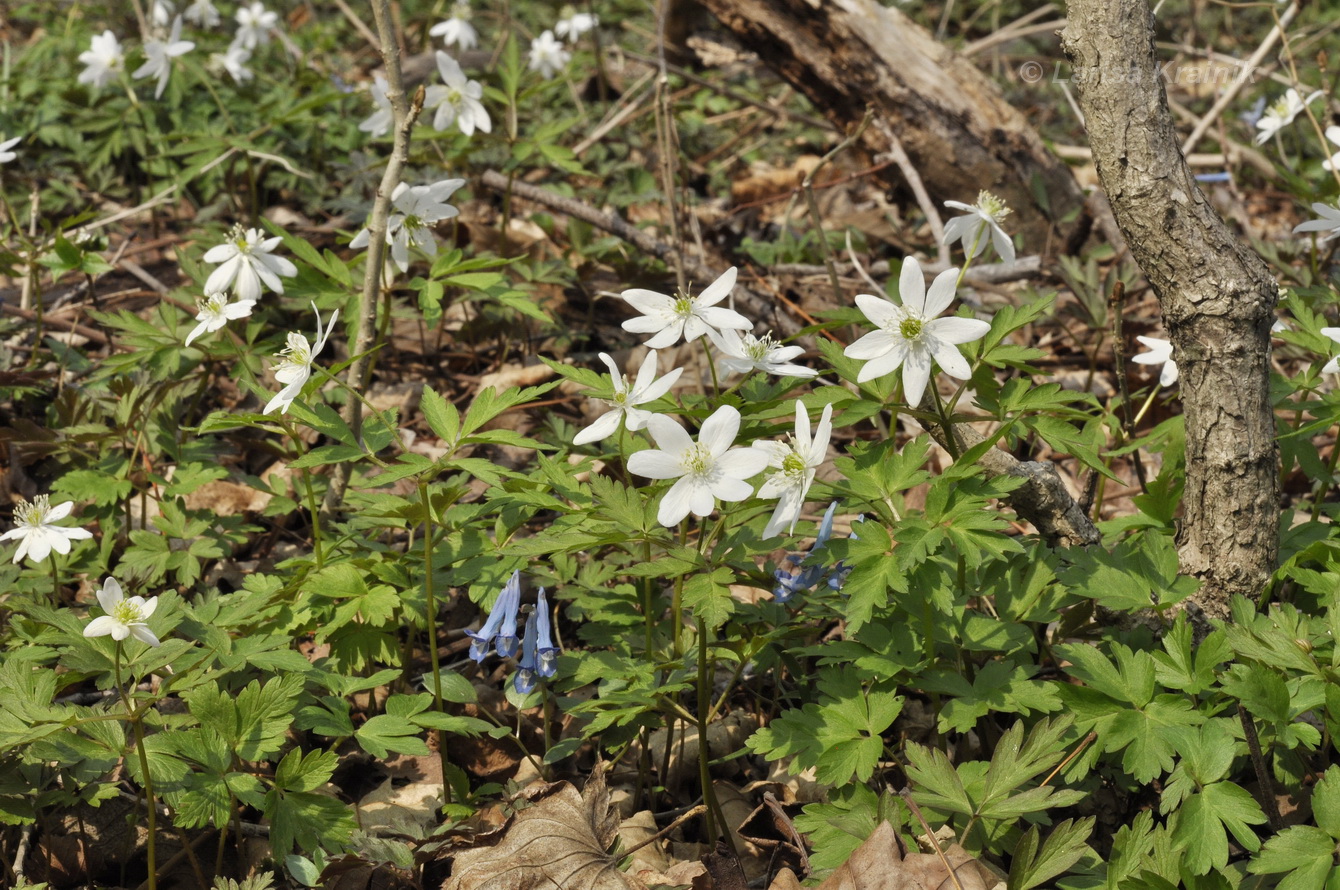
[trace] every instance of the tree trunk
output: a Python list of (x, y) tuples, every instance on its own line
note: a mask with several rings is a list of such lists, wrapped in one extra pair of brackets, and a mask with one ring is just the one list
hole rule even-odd
[(1062, 45), (1070, 58), (1099, 176), (1132, 254), (1157, 294), (1179, 369), (1186, 430), (1186, 483), (1178, 547), (1182, 571), (1203, 581), (1193, 600), (1209, 616), (1226, 619), (1233, 593), (1256, 599), (1276, 565), (1279, 515), (1274, 416), (1269, 397), (1269, 333), (1279, 289), (1262, 260), (1239, 242), (1201, 193), (1183, 157), (1158, 70), (1154, 41), (1154, 21), (1145, 0), (1071, 0)]
[[(1023, 235), (1027, 252), (1041, 252), (1048, 243), (1065, 245), (1087, 230), (1083, 195), (1068, 168), (1049, 152), (1023, 116), (1007, 103), (992, 80), (897, 10), (873, 0), (700, 0), (738, 39), (802, 93), (841, 130), (848, 133), (863, 117), (868, 105), (875, 110), (874, 124), (864, 132), (861, 143), (873, 156), (889, 152), (893, 133), (901, 143), (934, 200), (975, 201), (980, 188), (995, 192), (1017, 213), (1012, 230)], [(900, 185), (898, 170), (889, 167), (880, 173), (892, 185)]]

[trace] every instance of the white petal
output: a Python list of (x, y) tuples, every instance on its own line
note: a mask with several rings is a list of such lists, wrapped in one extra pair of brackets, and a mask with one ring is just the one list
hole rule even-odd
[(52, 507), (48, 510), (44, 524), (50, 524), (68, 517), (72, 511), (74, 505), (72, 501), (67, 501)]
[(990, 324), (985, 321), (951, 316), (933, 320), (927, 324), (927, 329), (933, 337), (945, 343), (958, 344), (972, 342), (984, 336), (990, 329)]
[(621, 297), (634, 308), (645, 315), (669, 315), (673, 313), (674, 299), (669, 296), (648, 290), (635, 288), (623, 291)]
[(101, 588), (95, 593), (101, 607), (107, 612), (112, 612), (119, 603), (123, 600), (124, 594), (121, 586), (115, 578), (109, 576), (104, 582)]
[(843, 353), (846, 357), (861, 360), (867, 360), (874, 359), (887, 354), (906, 341), (884, 330), (880, 329), (866, 334), (845, 348)]
[(693, 486), (689, 484), (687, 479), (681, 479), (666, 492), (658, 509), (658, 520), (664, 527), (674, 527), (690, 513), (693, 491)]
[(900, 274), (899, 285), (899, 294), (903, 307), (912, 313), (925, 316), (925, 284), (920, 265), (916, 258), (909, 256), (904, 260)]
[(699, 435), (699, 443), (715, 456), (719, 456), (725, 453), (734, 443), (740, 427), (741, 417), (737, 409), (729, 405), (724, 405), (719, 408), (704, 422)]
[(107, 635), (112, 633), (117, 624), (116, 620), (109, 615), (104, 615), (93, 619), (84, 629), (83, 635), (90, 638)]
[(654, 441), (659, 449), (672, 455), (677, 458), (693, 447), (692, 437), (674, 420), (663, 415), (653, 415), (648, 422), (647, 427)]
[(588, 427), (576, 435), (573, 440), (573, 445), (581, 445), (604, 440), (617, 431), (622, 411), (615, 409), (602, 415)]
[(631, 455), (628, 460), (627, 465), (629, 472), (645, 478), (656, 479), (664, 479), (679, 478), (685, 474), (685, 470), (677, 456), (658, 450), (644, 450)]
[(903, 366), (904, 393), (907, 404), (914, 407), (920, 404), (930, 377), (931, 365), (930, 358), (920, 351), (913, 351), (907, 358)]
[(697, 299), (699, 307), (707, 307), (715, 305), (727, 296), (735, 285), (739, 269), (733, 266), (701, 292)]
[(897, 340), (891, 350), (872, 359), (864, 365), (858, 374), (857, 383), (863, 383), (884, 376), (894, 371), (901, 365), (908, 355), (910, 351), (906, 340)]
[(736, 311), (723, 307), (707, 307), (698, 309), (697, 315), (707, 324), (718, 329), (734, 329), (747, 331), (752, 329), (753, 325), (748, 319)]
[(148, 627), (141, 625), (131, 625), (128, 629), (130, 634), (139, 640), (153, 647), (158, 647), (161, 643), (156, 636)]
[(958, 269), (950, 268), (939, 274), (932, 283), (924, 303), (923, 316), (927, 318), (933, 318), (940, 315), (950, 305), (956, 294)]
[(897, 326), (904, 318), (907, 313), (889, 301), (874, 295), (864, 294), (857, 294), (854, 301), (868, 320), (881, 327)]
[(941, 369), (946, 373), (958, 379), (968, 379), (971, 375), (971, 366), (955, 345), (938, 342), (934, 345), (933, 354)]
[(769, 456), (767, 452), (749, 448), (738, 448), (731, 450), (718, 458), (717, 465), (723, 473), (730, 477), (741, 480), (750, 478), (762, 472), (769, 466)]
[[(743, 501), (753, 496), (754, 490), (753, 486), (740, 479), (728, 477), (714, 480), (711, 489), (711, 495), (725, 502), (738, 502)], [(705, 515), (709, 509), (697, 515)]]

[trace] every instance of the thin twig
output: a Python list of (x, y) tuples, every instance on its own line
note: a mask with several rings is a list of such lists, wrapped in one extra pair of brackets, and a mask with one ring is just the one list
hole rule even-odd
[(812, 223), (819, 240), (822, 254), (835, 300), (839, 305), (845, 300), (835, 267), (831, 249), (827, 242), (822, 215), (814, 194), (813, 183), (816, 176), (836, 155), (854, 143), (869, 125), (873, 116), (873, 108), (867, 107), (865, 114), (856, 128), (820, 159), (813, 169), (802, 179), (801, 188)]
[[(1228, 106), (1233, 102), (1248, 80), (1246, 76), (1238, 76), (1230, 82), (1206, 114), (1202, 117), (1182, 144), (1181, 150), (1184, 155), (1189, 154), (1208, 130)], [(1293, 2), (1254, 52), (1243, 65), (1244, 72), (1249, 73), (1255, 70), (1269, 53), (1289, 25), (1297, 15), (1300, 8), (1298, 2)]]
[[(373, 346), (376, 333), (376, 315), (382, 284), (391, 196), (398, 184), (408, 156), (411, 131), (423, 106), (424, 88), (420, 85), (411, 102), (406, 95), (400, 59), (399, 43), (396, 38), (388, 0), (372, 0), (372, 8), (380, 42), (388, 86), (386, 95), (392, 107), (394, 136), (392, 148), (367, 221), (369, 241), (355, 339), (350, 351), (354, 358), (349, 367), (346, 380), (351, 391), (361, 393), (365, 391), (371, 376)], [(325, 499), (325, 508), (328, 512), (341, 503), (352, 472), (352, 463), (341, 463), (331, 480)], [(360, 439), (363, 409), (359, 399), (350, 398), (346, 406), (345, 419), (356, 441)]]
[(945, 243), (943, 222), (935, 205), (919, 174), (897, 135), (887, 122), (880, 120), (876, 125), (885, 137), (889, 146), (887, 153), (902, 173), (918, 204), (926, 218), (937, 246), (939, 261), (948, 267), (950, 257), (948, 245)]

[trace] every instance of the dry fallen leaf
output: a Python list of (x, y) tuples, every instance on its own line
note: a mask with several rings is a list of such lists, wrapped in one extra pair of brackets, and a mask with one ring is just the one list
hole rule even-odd
[[(956, 843), (945, 847), (943, 859), (936, 853), (911, 853), (904, 855), (896, 832), (888, 822), (882, 822), (865, 842), (820, 886), (820, 890), (992, 890), (999, 882), (993, 874)], [(946, 859), (955, 872), (956, 882), (946, 867)]]
[(568, 890), (646, 890), (645, 884), (619, 870), (618, 861), (606, 853), (618, 833), (618, 814), (611, 809), (603, 765), (598, 763), (581, 794), (568, 781), (532, 786), (520, 794), (517, 800), (529, 800), (531, 805), (512, 816), (499, 830), (455, 842), (442, 852), (455, 857), (451, 875), (441, 890), (547, 890), (558, 887)]

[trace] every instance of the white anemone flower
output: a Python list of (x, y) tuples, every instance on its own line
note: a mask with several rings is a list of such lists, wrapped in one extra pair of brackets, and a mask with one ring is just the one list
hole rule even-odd
[(184, 10), (183, 15), (186, 20), (202, 28), (212, 28), (218, 26), (221, 21), (221, 16), (211, 0), (195, 0)]
[(1136, 340), (1149, 349), (1149, 352), (1139, 354), (1131, 358), (1133, 362), (1146, 365), (1162, 365), (1159, 382), (1160, 386), (1170, 386), (1177, 382), (1179, 375), (1178, 367), (1172, 357), (1173, 346), (1170, 341), (1162, 339), (1144, 336), (1137, 336)]
[(445, 52), (437, 51), (436, 56), (438, 68), (445, 85), (433, 85), (426, 88), (425, 109), (436, 108), (433, 125), (436, 131), (446, 130), (454, 120), (461, 132), (471, 137), (476, 129), (486, 133), (491, 132), (491, 119), (481, 101), (483, 90), (479, 82), (467, 78), (458, 62)]
[(637, 452), (628, 459), (628, 471), (647, 478), (677, 480), (664, 496), (658, 510), (658, 521), (667, 528), (676, 525), (691, 512), (700, 518), (710, 515), (718, 499), (727, 502), (744, 501), (755, 492), (746, 480), (762, 471), (767, 466), (768, 454), (748, 447), (732, 448), (741, 420), (738, 410), (728, 405), (722, 405), (703, 423), (697, 444), (674, 419), (661, 415), (651, 415), (646, 426), (658, 448)]
[(119, 40), (111, 30), (106, 30), (100, 35), (96, 35), (91, 38), (91, 48), (79, 55), (78, 60), (87, 67), (77, 77), (78, 83), (86, 83), (95, 88), (101, 88), (115, 81), (125, 65), (125, 56)]
[(54, 524), (70, 515), (74, 503), (68, 501), (51, 507), (48, 495), (38, 495), (31, 503), (24, 501), (14, 507), (16, 527), (0, 536), (0, 541), (18, 539), (20, 543), (13, 559), (16, 563), (29, 556), (35, 563), (42, 563), (54, 549), (57, 554), (66, 555), (70, 553), (72, 541), (92, 538), (92, 533), (85, 529), (58, 526)]
[(819, 422), (812, 435), (809, 416), (802, 402), (797, 399), (795, 431), (789, 442), (755, 441), (754, 448), (768, 455), (768, 466), (777, 469), (764, 480), (757, 494), (762, 499), (778, 498), (778, 503), (763, 533), (765, 539), (779, 534), (784, 528), (788, 534), (793, 534), (807, 493), (814, 480), (818, 466), (825, 460), (832, 429), (832, 403), (825, 406)]
[(445, 46), (456, 45), (462, 51), (473, 49), (478, 45), (478, 33), (471, 23), (471, 10), (468, 0), (458, 0), (453, 6), (451, 17), (433, 26), (428, 33), (432, 36), (442, 38)]
[(228, 321), (248, 317), (251, 313), (256, 301), (252, 300), (242, 300), (230, 303), (225, 292), (217, 292), (197, 301), (198, 312), (196, 319), (198, 323), (185, 340), (184, 345), (189, 346), (193, 340), (205, 333), (212, 333), (225, 327)]
[[(1340, 145), (1340, 126), (1334, 125), (1330, 125), (1325, 131), (1326, 138), (1335, 145)], [(1331, 156), (1328, 160), (1322, 162), (1322, 166), (1325, 170), (1330, 171), (1335, 170), (1340, 163), (1340, 151)]]
[(673, 297), (649, 290), (636, 288), (624, 291), (620, 296), (643, 315), (623, 322), (623, 329), (630, 332), (655, 334), (644, 344), (654, 350), (674, 345), (682, 336), (686, 342), (691, 342), (706, 334), (719, 345), (719, 329), (750, 330), (753, 324), (748, 319), (731, 309), (716, 306), (734, 287), (737, 276), (737, 267), (731, 267), (696, 297), (681, 293)]
[(181, 16), (177, 16), (173, 21), (169, 37), (165, 40), (158, 38), (150, 38), (144, 42), (143, 48), (147, 61), (132, 73), (132, 78), (157, 77), (155, 99), (160, 98), (169, 80), (172, 68), (171, 60), (188, 52), (196, 47), (194, 42), (180, 39), (182, 23)]
[(1317, 213), (1320, 218), (1303, 222), (1292, 230), (1294, 234), (1309, 232), (1325, 232), (1329, 233), (1318, 242), (1323, 244), (1340, 235), (1340, 209), (1320, 202), (1315, 202), (1311, 205), (1314, 213)]
[(810, 378), (817, 376), (818, 371), (790, 362), (804, 352), (803, 347), (780, 345), (769, 333), (760, 338), (747, 332), (742, 335), (735, 330), (727, 328), (721, 330), (716, 342), (722, 354), (718, 363), (729, 373), (748, 373), (755, 370), (774, 375)]
[(0, 133), (0, 164), (4, 164), (16, 159), (19, 154), (11, 149), (21, 141), (22, 137), (16, 137), (6, 140), (3, 133)]
[(982, 338), (991, 327), (983, 320), (954, 317), (938, 318), (955, 297), (958, 269), (949, 269), (937, 276), (927, 292), (920, 265), (914, 257), (908, 257), (903, 263), (898, 290), (903, 305), (896, 305), (878, 296), (862, 294), (856, 296), (855, 301), (866, 317), (879, 327), (845, 348), (844, 356), (867, 361), (859, 373), (857, 381), (862, 383), (889, 374), (902, 365), (905, 400), (914, 407), (919, 404), (931, 375), (932, 363), (937, 363), (944, 372), (958, 379), (971, 377), (971, 368), (957, 346)]
[(172, 20), (175, 7), (171, 0), (153, 0), (151, 11), (151, 21), (153, 25), (160, 27), (167, 27)]
[(609, 370), (612, 386), (612, 398), (605, 400), (612, 408), (574, 437), (573, 444), (580, 445), (604, 440), (614, 433), (622, 420), (626, 430), (635, 431), (645, 428), (653, 413), (637, 406), (654, 401), (666, 394), (682, 374), (683, 368), (675, 368), (657, 380), (658, 354), (652, 350), (641, 364), (635, 383), (630, 387), (627, 376), (619, 372), (614, 360), (607, 354), (600, 352), (599, 357)]
[[(393, 212), (388, 218), (386, 240), (391, 247), (392, 259), (402, 272), (406, 272), (409, 264), (409, 251), (411, 247), (420, 248), (429, 258), (436, 257), (437, 243), (432, 227), (438, 222), (456, 217), (460, 213), (456, 207), (446, 202), (456, 190), (465, 184), (465, 179), (449, 179), (426, 185), (413, 187), (401, 182), (392, 193)], [(348, 245), (356, 249), (369, 245), (369, 231), (364, 227)]]
[(533, 40), (529, 50), (528, 69), (537, 72), (547, 81), (566, 67), (571, 58), (571, 54), (555, 36), (551, 30), (545, 30), (541, 35)]
[(584, 34), (594, 29), (598, 24), (598, 17), (592, 13), (584, 12), (578, 12), (568, 8), (565, 15), (555, 24), (554, 31), (557, 37), (562, 38), (574, 43)]
[(258, 46), (269, 44), (270, 31), (277, 26), (279, 16), (276, 12), (267, 10), (260, 0), (247, 4), (236, 10), (235, 19), (238, 26), (233, 42), (248, 50), (253, 50)]
[(1012, 240), (999, 224), (1011, 212), (1004, 201), (987, 191), (979, 191), (977, 203), (971, 205), (955, 201), (944, 201), (946, 207), (964, 212), (964, 215), (953, 218), (944, 226), (943, 243), (949, 245), (957, 240), (962, 242), (962, 247), (970, 260), (984, 253), (988, 239), (982, 236), (989, 234), (989, 239), (1004, 264), (1011, 265), (1015, 262), (1015, 248)]
[(246, 66), (251, 57), (251, 51), (234, 42), (228, 48), (225, 54), (213, 53), (210, 60), (212, 68), (224, 71), (230, 75), (236, 84), (241, 84), (254, 78), (254, 73)]
[(240, 224), (234, 226), (225, 242), (210, 249), (203, 257), (204, 262), (221, 265), (211, 273), (205, 284), (204, 290), (207, 295), (223, 292), (232, 286), (239, 300), (257, 301), (263, 293), (262, 285), (277, 293), (284, 293), (281, 276), (291, 277), (297, 274), (297, 267), (290, 261), (272, 253), (283, 239), (277, 236), (267, 239), (259, 229), (243, 229)]
[(126, 598), (119, 583), (112, 577), (108, 577), (96, 594), (99, 603), (106, 614), (93, 619), (84, 629), (83, 635), (88, 638), (110, 635), (119, 642), (132, 637), (153, 647), (160, 646), (160, 640), (148, 627), (146, 622), (154, 613), (157, 603), (157, 597), (146, 598), (138, 596)]
[[(1340, 372), (1340, 355), (1332, 358), (1322, 368), (1321, 373), (1326, 374), (1331, 374)], [(1340, 344), (1340, 327), (1327, 327), (1321, 329), (1319, 333)]]
[(389, 83), (383, 75), (377, 74), (370, 89), (370, 94), (377, 108), (373, 114), (360, 123), (358, 129), (375, 137), (383, 135), (391, 129), (394, 120), (393, 111), (387, 92), (389, 88)]
[(1304, 99), (1295, 88), (1289, 88), (1286, 93), (1269, 106), (1255, 124), (1259, 132), (1255, 140), (1256, 145), (1262, 145), (1285, 127), (1292, 123), (1308, 104), (1323, 95), (1322, 91), (1315, 91)]
[(284, 384), (284, 388), (269, 401), (263, 410), (263, 414), (269, 414), (277, 410), (281, 413), (286, 413), (294, 400), (299, 396), (310, 377), (313, 360), (323, 349), (333, 329), (339, 314), (337, 309), (333, 312), (327, 326), (323, 329), (320, 313), (313, 301), (312, 308), (317, 317), (316, 343), (312, 346), (303, 334), (290, 332), (287, 336), (285, 349), (277, 356), (280, 360), (273, 370), (277, 381)]

